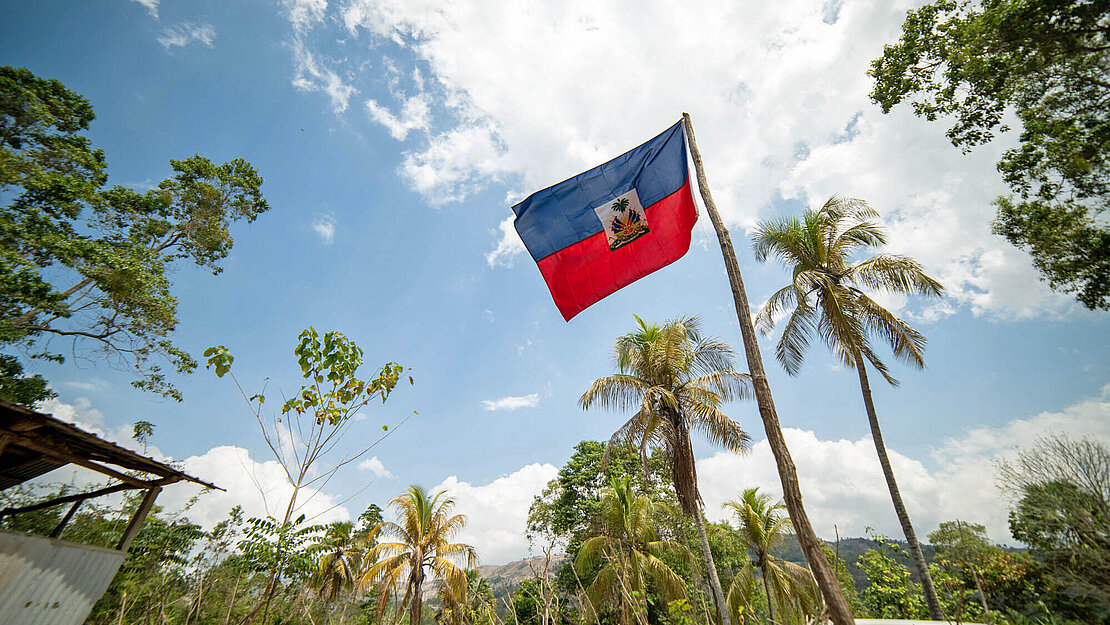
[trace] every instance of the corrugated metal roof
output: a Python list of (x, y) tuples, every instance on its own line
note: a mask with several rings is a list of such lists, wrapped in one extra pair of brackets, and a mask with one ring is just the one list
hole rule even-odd
[(139, 471), (158, 476), (158, 486), (182, 480), (213, 488), (218, 487), (159, 462), (105, 440), (51, 416), (35, 412), (24, 407), (0, 400), (0, 491), (75, 461), (92, 463), (93, 471), (97, 465), (112, 465), (126, 470)]
[(123, 561), (124, 554), (118, 551), (35, 536), (0, 531), (0, 623), (7, 625), (81, 625), (106, 589)]

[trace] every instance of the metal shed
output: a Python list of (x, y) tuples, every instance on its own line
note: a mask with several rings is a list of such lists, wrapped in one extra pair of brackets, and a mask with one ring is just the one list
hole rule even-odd
[[(48, 537), (0, 531), (0, 623), (7, 625), (80, 625), (106, 589), (122, 563), (127, 551), (163, 487), (184, 480), (212, 488), (218, 487), (110, 442), (55, 418), (0, 400), (0, 491), (72, 463), (112, 478), (116, 483), (94, 491), (63, 496), (27, 506), (0, 510), (0, 518), (70, 503), (70, 508)], [(61, 533), (85, 500), (127, 490), (145, 490), (145, 496), (113, 550), (59, 540)]]

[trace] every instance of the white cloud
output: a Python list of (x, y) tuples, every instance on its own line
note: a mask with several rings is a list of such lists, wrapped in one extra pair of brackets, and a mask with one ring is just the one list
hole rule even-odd
[[(1105, 386), (1100, 397), (1082, 400), (1057, 412), (1046, 412), (999, 427), (977, 427), (948, 440), (931, 454), (936, 470), (887, 447), (900, 490), (918, 535), (923, 538), (943, 521), (957, 519), (984, 524), (994, 542), (1013, 543), (1007, 524), (1008, 504), (995, 486), (996, 462), (1015, 453), (1018, 447), (1028, 446), (1036, 437), (1052, 432), (1067, 433), (1074, 437), (1090, 436), (1110, 443), (1110, 385)], [(808, 515), (820, 537), (833, 538), (835, 524), (842, 536), (861, 536), (867, 525), (895, 538), (902, 536), (870, 437), (855, 441), (818, 439), (812, 432), (786, 428), (784, 433), (798, 472)], [(698, 462), (699, 483), (709, 517), (716, 520), (727, 518), (721, 503), (737, 498), (743, 489), (757, 486), (781, 498), (781, 488), (769, 444), (764, 440), (756, 444), (747, 458), (721, 452)]]
[(326, 214), (314, 219), (311, 225), (312, 229), (318, 236), (324, 245), (331, 245), (335, 237), (337, 224), (335, 217), (330, 214)]
[(522, 396), (509, 396), (494, 400), (484, 400), (481, 402), (484, 409), (488, 411), (513, 411), (522, 408), (532, 408), (538, 406), (539, 402), (539, 396), (537, 392)]
[(63, 385), (70, 388), (76, 389), (80, 391), (92, 392), (104, 390), (108, 385), (104, 380), (97, 378), (90, 378), (86, 380), (64, 382)]
[[(201, 496), (185, 514), (193, 521), (209, 528), (223, 519), (234, 505), (242, 505), (246, 518), (271, 516), (280, 519), (292, 493), (292, 487), (278, 463), (273, 460), (260, 462), (252, 458), (249, 450), (234, 446), (217, 446), (200, 455), (188, 457), (181, 462), (183, 471), (224, 488), (226, 492), (214, 491)], [(294, 517), (303, 513), (310, 524), (350, 520), (350, 512), (338, 500), (336, 496), (306, 487), (300, 491)], [(168, 511), (178, 510), (203, 489), (195, 484), (182, 482), (166, 488), (157, 502)]]
[(376, 475), (383, 478), (392, 479), (396, 478), (395, 474), (388, 470), (377, 456), (363, 461), (358, 464), (357, 467), (362, 470), (366, 470), (370, 471)]
[(216, 33), (214, 27), (208, 24), (196, 24), (189, 22), (185, 22), (164, 29), (162, 34), (157, 40), (167, 50), (176, 47), (183, 47), (195, 41), (212, 48)]
[(102, 437), (105, 435), (105, 418), (99, 410), (93, 407), (91, 403), (87, 398), (82, 397), (75, 400), (72, 404), (64, 402), (56, 398), (47, 400), (36, 406), (36, 411), (50, 415), (60, 420)]
[(527, 513), (534, 496), (539, 493), (548, 482), (556, 477), (558, 470), (554, 465), (534, 463), (523, 467), (510, 475), (499, 478), (485, 485), (477, 486), (452, 476), (430, 490), (434, 492), (443, 489), (456, 499), (456, 511), (467, 516), (468, 522), (456, 541), (473, 545), (477, 550), (483, 564), (498, 564), (521, 558), (527, 554), (529, 546), (525, 534)]
[(387, 128), (393, 138), (402, 142), (412, 130), (427, 130), (430, 126), (430, 110), (427, 95), (419, 94), (404, 101), (399, 115), (395, 115), (374, 100), (366, 100), (367, 111), (371, 119)]
[(406, 152), (400, 170), (402, 177), (434, 207), (460, 201), (483, 188), (490, 182), (499, 180), (502, 174), (511, 170), (511, 166), (505, 158), (496, 128), (490, 122), (477, 122), (472, 125), (460, 126), (428, 138), (427, 147), (422, 150)]
[[(869, 62), (897, 37), (910, 2), (880, 3), (848, 0), (831, 13), (824, 5), (803, 0), (742, 4), (713, 0), (681, 5), (660, 0), (599, 3), (579, 0), (544, 7), (504, 0), (460, 0), (447, 5), (429, 0), (350, 0), (318, 28), (333, 28), (327, 39), (347, 37), (351, 66), (364, 62), (366, 38), (378, 59), (399, 48), (416, 56), (420, 67), (407, 79), (421, 109), (426, 104), (446, 113), (433, 124), (380, 109), (376, 117), (401, 139), (423, 133), (423, 145), (405, 153), (400, 175), (433, 206), (460, 201), (491, 183), (507, 183), (516, 198), (614, 157), (677, 120), (683, 110), (691, 111), (715, 196), (728, 223), (746, 228), (769, 216), (777, 198), (786, 197), (817, 205), (831, 193), (867, 198), (880, 210), (891, 229), (890, 251), (913, 255), (948, 286), (954, 298), (934, 307), (906, 312), (924, 319), (937, 319), (963, 306), (975, 313), (1011, 319), (1066, 314), (1074, 305), (1038, 282), (1027, 257), (990, 233), (991, 199), (1005, 190), (993, 165), (1013, 134), (966, 157), (946, 141), (944, 120), (933, 123), (912, 116), (902, 107), (885, 116), (869, 100)], [(503, 222), (487, 262), (505, 266), (522, 247)], [(398, 92), (406, 75), (391, 71), (390, 89)]]
[(357, 92), (356, 88), (344, 82), (342, 78), (334, 71), (329, 68), (304, 46), (303, 42), (298, 38), (293, 41), (293, 45), (295, 64), (295, 72), (292, 83), (295, 88), (303, 92), (324, 91), (331, 101), (335, 113), (341, 113), (347, 110), (351, 96)]
[[(79, 398), (70, 404), (54, 399), (42, 403), (36, 409), (122, 446), (165, 463), (172, 463), (182, 471), (223, 488), (226, 492), (214, 491), (201, 496), (184, 514), (207, 529), (224, 519), (233, 505), (241, 505), (247, 517), (282, 516), (293, 489), (279, 464), (273, 460), (260, 462), (252, 458), (249, 450), (234, 446), (216, 446), (201, 454), (188, 457), (178, 462), (153, 444), (144, 448), (131, 437), (131, 425), (108, 426), (103, 414), (84, 398)], [(299, 493), (296, 514), (304, 513), (312, 523), (349, 520), (350, 514), (335, 495), (324, 493), (312, 488), (305, 488)], [(181, 510), (203, 488), (190, 482), (181, 482), (165, 487), (157, 501), (167, 514)], [(37, 480), (49, 482), (69, 479), (78, 485), (104, 482), (104, 476), (74, 467), (75, 471), (59, 471), (45, 475)], [(154, 438), (159, 438), (156, 428)]]
[(319, 22), (323, 21), (328, 5), (326, 0), (282, 0), (282, 4), (286, 11), (287, 18), (297, 31), (304, 31)]
[(500, 222), (498, 229), (500, 233), (500, 237), (495, 248), (486, 255), (487, 264), (491, 267), (504, 266), (508, 267), (512, 266), (517, 255), (524, 253), (526, 249), (515, 228), (514, 223), (515, 215), (510, 215)]
[(158, 11), (160, 0), (132, 0), (135, 2), (142, 5), (148, 10), (151, 16), (156, 19), (158, 18)]

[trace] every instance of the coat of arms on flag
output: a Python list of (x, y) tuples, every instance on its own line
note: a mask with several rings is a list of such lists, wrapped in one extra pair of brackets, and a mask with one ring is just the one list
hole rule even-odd
[(537, 263), (558, 308), (566, 320), (615, 291), (675, 261), (688, 251), (693, 227), (697, 219), (688, 173), (684, 132), (680, 121), (649, 141), (610, 161), (563, 182), (535, 193), (513, 207), (516, 228), (529, 252)]
[(605, 230), (610, 250), (615, 250), (650, 232), (644, 211), (639, 201), (637, 192), (634, 188), (612, 201), (604, 203), (594, 209)]

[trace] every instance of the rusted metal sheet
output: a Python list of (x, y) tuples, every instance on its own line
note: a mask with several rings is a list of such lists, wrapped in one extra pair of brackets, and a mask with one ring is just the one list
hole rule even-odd
[(104, 592), (122, 563), (125, 554), (115, 550), (82, 545), (36, 536), (0, 531), (0, 623), (7, 625), (81, 625)]

